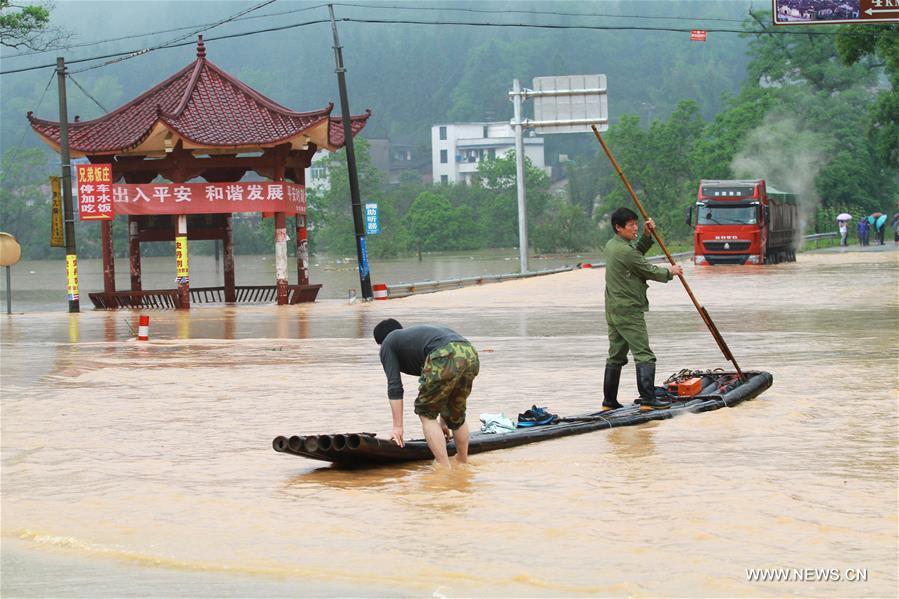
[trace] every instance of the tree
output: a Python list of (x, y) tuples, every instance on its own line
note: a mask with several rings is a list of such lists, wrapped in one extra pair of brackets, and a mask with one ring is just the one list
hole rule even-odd
[(46, 3), (34, 4), (14, 4), (9, 0), (0, 0), (0, 45), (12, 48), (25, 48), (33, 50), (45, 50), (55, 48), (68, 39), (69, 34), (60, 28), (49, 26), (51, 4)]
[[(484, 207), (479, 213), (483, 229), (488, 239), (487, 247), (510, 247), (518, 244), (518, 221), (516, 162), (514, 150), (498, 158), (481, 162), (478, 168), (478, 184), (485, 192)], [(528, 226), (528, 236), (532, 235), (544, 212), (550, 196), (549, 187), (550, 183), (549, 178), (544, 171), (533, 166), (526, 156), (524, 168)]]
[[(354, 220), (345, 150), (326, 156), (325, 161), (329, 175), (329, 189), (321, 194), (313, 196), (310, 208), (309, 221), (317, 236), (316, 247), (334, 255), (347, 256), (355, 256), (356, 252)], [(369, 199), (380, 195), (381, 181), (380, 173), (372, 164), (367, 144), (364, 139), (356, 138), (354, 146), (360, 194), (363, 205)]]
[(594, 223), (587, 215), (581, 206), (573, 204), (562, 198), (554, 198), (550, 203), (547, 213), (535, 229), (530, 241), (537, 252), (579, 252), (599, 245), (598, 235)]
[[(849, 65), (861, 63), (872, 69), (882, 66), (891, 86), (891, 90), (882, 90), (878, 95), (877, 101), (870, 107), (867, 133), (880, 159), (886, 164), (894, 168), (899, 167), (899, 24), (875, 25), (853, 25), (837, 36), (836, 43), (837, 50), (843, 63)], [(874, 63), (875, 59), (879, 60), (880, 64)]]
[(415, 199), (406, 215), (407, 224), (420, 260), (422, 259), (422, 250), (449, 249), (453, 243), (453, 233), (459, 224), (455, 220), (456, 214), (450, 203), (445, 197), (433, 192), (423, 192)]
[[(606, 134), (607, 142), (622, 170), (648, 212), (667, 237), (684, 237), (688, 231), (683, 221), (683, 209), (695, 195), (697, 181), (693, 158), (693, 149), (702, 138), (706, 125), (699, 113), (698, 105), (691, 100), (681, 102), (666, 121), (658, 120), (653, 122), (648, 129), (641, 128), (638, 117), (626, 115)], [(633, 202), (617, 174), (610, 172), (606, 178), (610, 191), (604, 197), (601, 205), (603, 216), (620, 206), (631, 206)], [(611, 227), (604, 227), (605, 237), (612, 236)]]
[(41, 259), (49, 257), (53, 251), (50, 247), (50, 220), (51, 210), (49, 185), (46, 177), (47, 169), (47, 157), (41, 150), (32, 149), (17, 152), (13, 150), (7, 151), (3, 156), (3, 163), (0, 172), (0, 230), (15, 235), (23, 250), (23, 257), (27, 259)]

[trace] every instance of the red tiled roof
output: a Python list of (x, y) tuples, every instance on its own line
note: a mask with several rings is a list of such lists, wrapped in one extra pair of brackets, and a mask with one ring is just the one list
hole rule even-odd
[[(68, 128), (70, 149), (73, 154), (119, 154), (134, 150), (151, 152), (163, 150), (162, 139), (172, 133), (183, 140), (186, 148), (240, 148), (269, 147), (291, 141), (298, 147), (304, 145), (307, 139), (320, 147), (333, 150), (343, 146), (344, 138), (341, 118), (330, 116), (334, 104), (313, 112), (295, 112), (276, 103), (228, 74), (205, 58), (205, 49), (201, 38), (198, 44), (197, 59), (179, 72), (121, 107), (95, 120), (71, 123)], [(58, 147), (60, 143), (60, 123), (36, 118), (29, 111), (28, 118), (33, 129), (51, 145)], [(371, 111), (350, 118), (354, 136), (364, 127)]]

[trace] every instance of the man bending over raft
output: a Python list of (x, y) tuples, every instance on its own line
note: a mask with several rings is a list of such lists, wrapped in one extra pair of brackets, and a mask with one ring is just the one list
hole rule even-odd
[(638, 229), (637, 216), (633, 211), (622, 207), (614, 211), (611, 217), (611, 223), (616, 234), (605, 246), (606, 267), (605, 276), (605, 312), (608, 329), (609, 351), (604, 374), (602, 410), (622, 408), (617, 398), (621, 369), (627, 362), (627, 356), (629, 349), (634, 357), (641, 410), (669, 408), (670, 404), (655, 397), (654, 389), (656, 358), (650, 348), (644, 314), (649, 308), (646, 292), (648, 279), (666, 283), (683, 272), (682, 267), (675, 264), (664, 268), (650, 264), (644, 256), (654, 242), (651, 232), (655, 226), (651, 218), (644, 223), (643, 233), (637, 242)]
[(457, 460), (463, 463), (467, 461), (469, 440), (469, 433), (465, 420), (467, 398), (471, 392), (473, 381), (479, 371), (478, 354), (468, 340), (449, 328), (430, 325), (415, 325), (404, 329), (394, 318), (380, 321), (373, 331), (375, 341), (380, 345), (380, 359), (388, 380), (388, 394), (393, 424), (391, 439), (400, 447), (404, 446), (403, 433), (403, 389), (400, 373), (419, 376), (419, 393), (414, 405), (414, 412), (419, 415), (427, 444), (439, 464), (449, 466), (446, 439), (452, 429), (457, 451)]

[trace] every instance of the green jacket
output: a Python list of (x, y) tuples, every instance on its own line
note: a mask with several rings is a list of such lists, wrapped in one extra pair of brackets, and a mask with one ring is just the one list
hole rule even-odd
[(605, 246), (606, 269), (605, 274), (605, 307), (606, 313), (622, 316), (638, 312), (647, 312), (649, 307), (646, 291), (648, 287), (646, 280), (652, 280), (666, 283), (674, 277), (668, 269), (649, 264), (644, 255), (653, 244), (653, 238), (643, 233), (636, 242), (629, 242), (616, 234)]

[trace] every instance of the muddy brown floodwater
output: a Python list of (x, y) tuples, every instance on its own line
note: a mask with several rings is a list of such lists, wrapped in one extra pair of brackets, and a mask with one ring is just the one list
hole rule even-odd
[[(271, 451), (271, 439), (279, 434), (390, 430), (386, 385), (370, 332), (379, 319), (392, 316), (405, 323), (442, 322), (469, 337), (481, 352), (481, 371), (469, 402), (470, 427), (484, 411), (514, 415), (536, 403), (562, 415), (598, 409), (606, 341), (602, 313), (603, 270), (594, 269), (368, 304), (331, 300), (303, 306), (202, 307), (186, 312), (151, 312), (150, 342), (135, 341), (137, 312), (48, 312), (2, 316), (2, 596), (266, 596), (330, 595), (427, 596), (897, 596), (897, 356), (899, 251), (800, 254), (799, 262), (763, 268), (686, 268), (686, 276), (744, 368), (771, 371), (775, 385), (759, 398), (736, 407), (473, 456), (471, 467), (443, 474), (426, 463), (347, 471)], [(678, 283), (651, 286), (648, 322), (661, 378), (677, 369), (727, 366)], [(755, 569), (785, 569), (787, 581), (750, 581)], [(635, 396), (633, 365), (623, 375), (623, 397)], [(406, 435), (419, 436), (416, 420), (407, 404)]]

